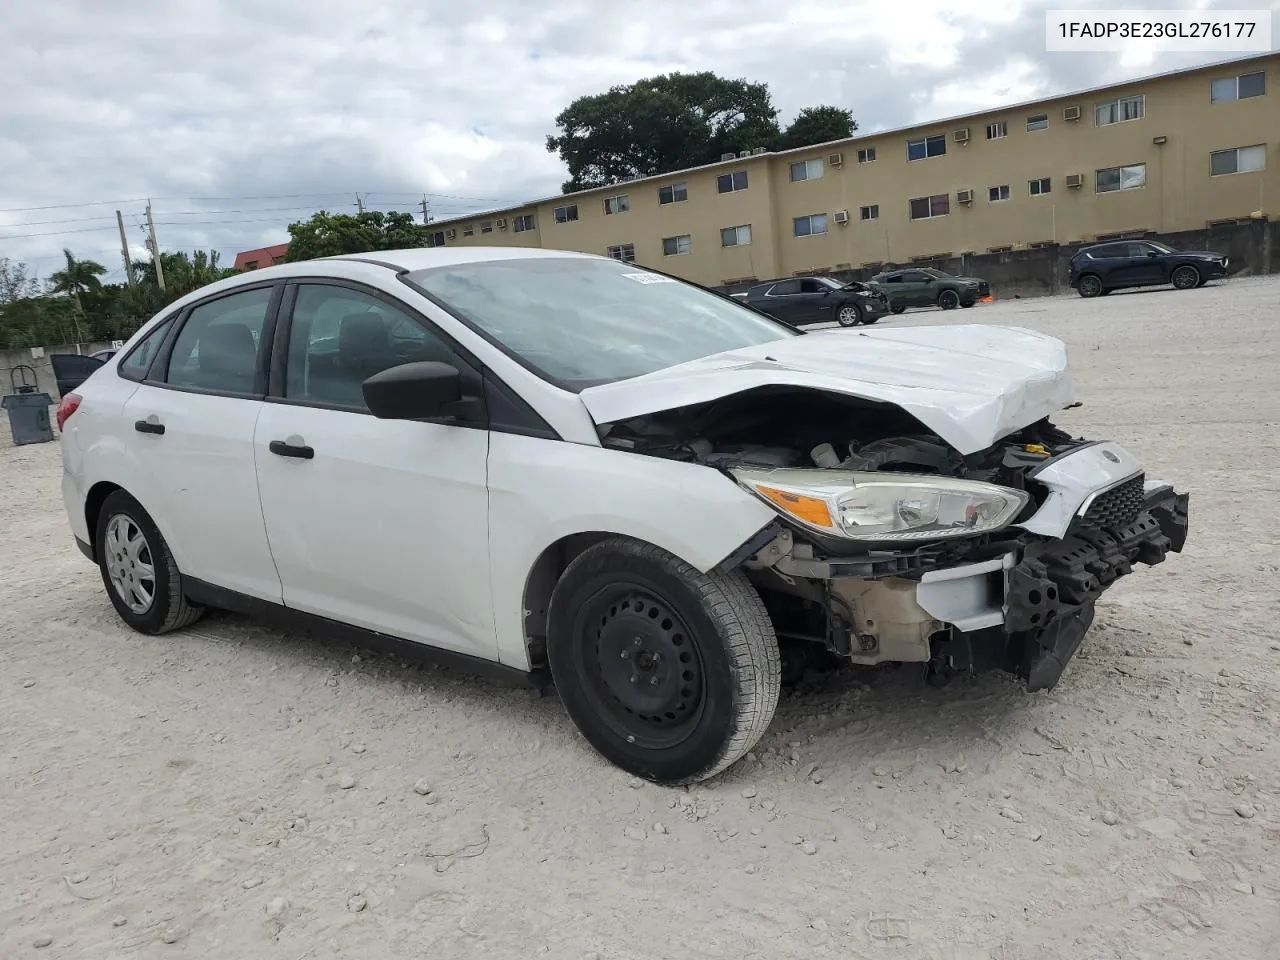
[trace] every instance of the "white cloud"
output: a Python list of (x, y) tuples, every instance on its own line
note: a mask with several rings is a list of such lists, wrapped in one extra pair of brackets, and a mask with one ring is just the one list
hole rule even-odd
[[(237, 5), (225, 0), (6, 0), (0, 56), (0, 205), (0, 217), (0, 256), (24, 258), (43, 275), (57, 267), (63, 245), (116, 269), (119, 259), (114, 210), (120, 206), (135, 244), (147, 195), (152, 196), (161, 244), (168, 248), (216, 247), (228, 261), (236, 251), (286, 239), (285, 224), (319, 209), (353, 210), (357, 190), (370, 208), (414, 210), (425, 191), (437, 217), (555, 193), (566, 172), (543, 145), (556, 114), (575, 97), (671, 70), (704, 70), (768, 83), (786, 120), (807, 104), (832, 103), (851, 108), (864, 131), (895, 126), (1221, 57), (1046, 54), (1043, 21), (1047, 0), (865, 0), (861, 2), (734, 0), (653, 0), (620, 8), (588, 0), (559, 0), (554, 4), (490, 0), (483, 4), (414, 0), (279, 0)], [(1209, 6), (1280, 8), (1280, 0), (1222, 0)], [(1206, 6), (1203, 2), (1160, 1), (1160, 6)]]

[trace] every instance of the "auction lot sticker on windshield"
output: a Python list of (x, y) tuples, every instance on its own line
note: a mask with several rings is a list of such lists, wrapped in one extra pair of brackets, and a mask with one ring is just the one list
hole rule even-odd
[(673, 278), (659, 274), (643, 273), (628, 273), (621, 275), (638, 283), (672, 283), (676, 282)]

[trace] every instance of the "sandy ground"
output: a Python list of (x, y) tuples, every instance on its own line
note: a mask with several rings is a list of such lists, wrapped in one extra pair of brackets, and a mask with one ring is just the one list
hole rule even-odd
[(999, 675), (929, 691), (912, 669), (838, 673), (785, 692), (776, 720), (754, 754), (718, 780), (687, 791), (642, 785), (596, 758), (574, 731), (557, 701), (214, 614), (181, 634), (152, 639), (127, 632), (115, 618), (95, 570), (74, 550), (59, 497), (57, 444), (14, 447), (0, 433), (0, 957), (164, 958), (675, 957), (818, 957), (955, 960), (1280, 958), (1280, 347), (1280, 278), (1239, 281), (1195, 291), (1003, 302), (953, 314), (913, 312), (888, 323), (987, 322), (1031, 326), (1066, 339), (1087, 401), (1062, 422), (1085, 436), (1119, 439), (1194, 496), (1187, 552), (1128, 578), (1106, 595), (1086, 647), (1055, 691), (1030, 696)]

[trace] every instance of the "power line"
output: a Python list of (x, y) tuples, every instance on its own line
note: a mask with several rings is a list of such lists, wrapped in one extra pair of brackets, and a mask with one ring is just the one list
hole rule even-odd
[[(250, 200), (276, 200), (330, 197), (348, 197), (352, 195), (352, 191), (281, 195), (231, 196), (213, 197), (155, 197), (152, 201), (177, 202), (234, 202)], [(149, 202), (147, 197), (136, 198), (104, 200), (54, 204), (15, 208), (0, 208), (0, 213), (32, 212), (45, 210), (68, 209), (115, 204), (124, 205)], [(447, 194), (427, 191), (427, 196), (470, 202), (511, 204), (524, 202), (520, 199), (512, 198), (479, 197)], [(414, 198), (405, 202), (417, 204), (420, 193), (371, 191), (364, 196)]]

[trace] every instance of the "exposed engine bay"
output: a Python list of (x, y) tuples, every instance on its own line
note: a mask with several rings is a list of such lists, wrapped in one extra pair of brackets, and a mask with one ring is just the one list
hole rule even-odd
[[(1183, 547), (1187, 528), (1187, 496), (1166, 485), (1148, 485), (1139, 468), (1085, 498), (1059, 537), (1019, 528), (1045, 506), (1054, 491), (1035, 477), (1047, 465), (1093, 446), (1042, 419), (973, 454), (963, 456), (899, 407), (819, 391), (780, 387), (748, 391), (702, 405), (652, 414), (601, 428), (605, 447), (701, 464), (730, 472), (744, 467), (958, 478), (1024, 492), (1025, 507), (999, 530), (967, 537), (873, 546), (825, 536), (781, 517), (737, 558), (761, 594), (779, 637), (813, 642), (854, 663), (915, 662), (925, 665), (930, 679), (940, 681), (962, 672), (998, 667), (1024, 678), (1031, 690), (1053, 687), (1092, 622), (1095, 601), (1117, 578), (1130, 572), (1134, 563), (1156, 564)], [(1101, 455), (1120, 462), (1108, 448)]]

